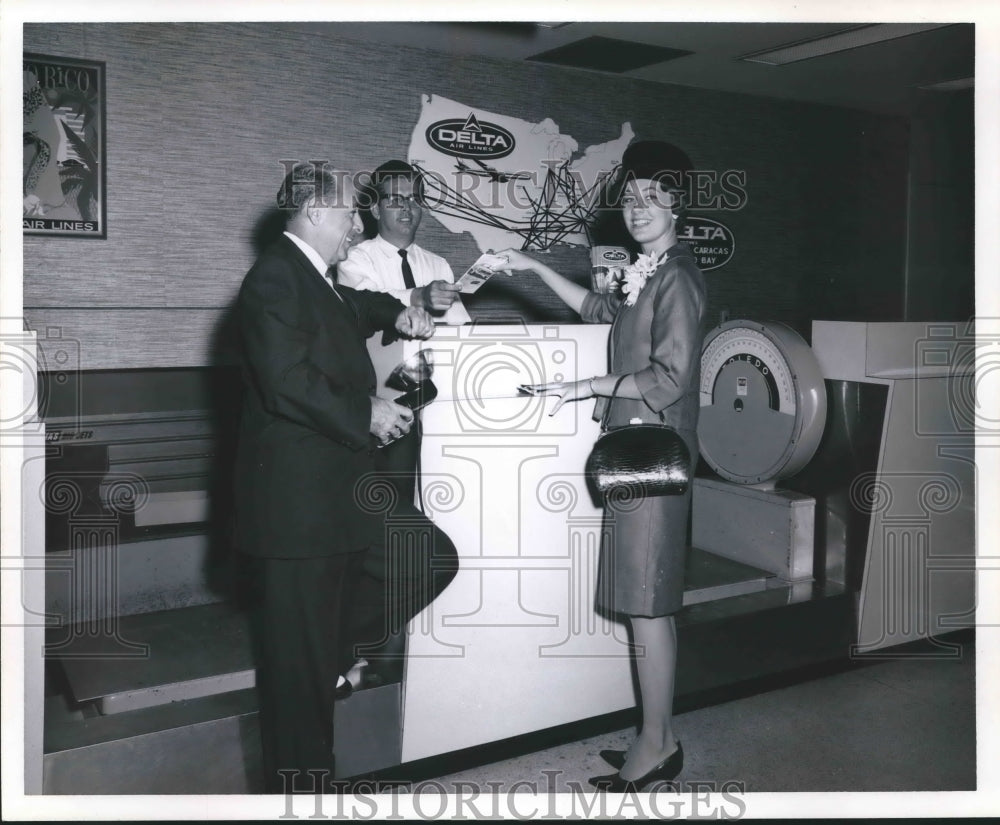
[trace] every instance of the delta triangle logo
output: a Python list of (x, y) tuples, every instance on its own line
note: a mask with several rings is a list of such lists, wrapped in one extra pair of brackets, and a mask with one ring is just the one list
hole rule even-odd
[(426, 131), (426, 140), (433, 149), (454, 157), (482, 160), (503, 158), (511, 154), (515, 147), (515, 138), (512, 132), (501, 126), (487, 121), (480, 122), (474, 113), (470, 112), (466, 119), (457, 118), (438, 121), (431, 124)]

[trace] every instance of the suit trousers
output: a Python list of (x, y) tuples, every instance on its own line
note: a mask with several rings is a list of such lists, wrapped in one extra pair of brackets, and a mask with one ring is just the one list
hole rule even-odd
[(283, 793), (293, 788), (302, 792), (331, 791), (335, 765), (333, 733), (334, 697), (337, 680), (360, 657), (377, 657), (389, 640), (444, 590), (458, 572), (458, 554), (451, 540), (410, 502), (397, 501), (385, 524), (384, 541), (358, 552), (304, 559), (249, 558), (253, 631), (255, 641), (265, 788), (267, 793)]
[(408, 500), (398, 499), (386, 518), (384, 541), (369, 548), (363, 555), (362, 567), (353, 598), (346, 646), (342, 649), (340, 664), (342, 672), (346, 672), (357, 658), (373, 659), (399, 657), (403, 651), (392, 649), (392, 642), (411, 620), (437, 597), (456, 576), (459, 565), (457, 551), (450, 538)]
[(362, 574), (365, 552), (300, 559), (250, 558), (252, 620), (257, 658), (257, 677), (265, 786), (267, 793), (284, 793), (293, 789), (303, 792), (329, 791), (334, 774), (333, 718), (335, 689), (340, 671), (337, 653), (345, 643), (353, 595)]

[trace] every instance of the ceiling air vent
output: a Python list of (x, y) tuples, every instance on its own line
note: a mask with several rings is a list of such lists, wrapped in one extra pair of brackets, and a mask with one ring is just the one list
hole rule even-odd
[(694, 52), (599, 36), (592, 36), (527, 58), (528, 61), (615, 73), (622, 73), (679, 58)]

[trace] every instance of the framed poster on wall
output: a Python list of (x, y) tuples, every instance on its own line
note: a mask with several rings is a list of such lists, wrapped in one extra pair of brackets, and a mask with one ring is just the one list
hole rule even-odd
[(103, 62), (55, 57), (25, 52), (23, 58), (23, 230), (25, 234), (54, 236), (106, 238), (105, 157), (105, 66)]

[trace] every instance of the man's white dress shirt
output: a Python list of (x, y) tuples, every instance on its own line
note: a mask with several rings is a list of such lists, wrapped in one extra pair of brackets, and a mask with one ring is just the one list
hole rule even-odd
[[(337, 264), (338, 283), (357, 289), (389, 293), (398, 299), (406, 306), (410, 306), (412, 290), (405, 287), (402, 271), (402, 260), (398, 248), (381, 237), (377, 236), (351, 247), (347, 259)], [(454, 275), (450, 266), (445, 259), (420, 247), (415, 243), (406, 248), (408, 261), (417, 287), (425, 286), (435, 280), (454, 282)], [(435, 315), (435, 321), (452, 325), (468, 323), (472, 320), (459, 298), (442, 316)]]
[[(310, 245), (302, 239), (290, 232), (286, 231), (283, 234), (291, 240), (306, 256), (315, 267), (322, 277), (332, 288), (335, 286), (329, 273), (329, 267), (324, 261), (321, 255)], [(339, 299), (341, 297), (334, 287), (334, 292)]]

